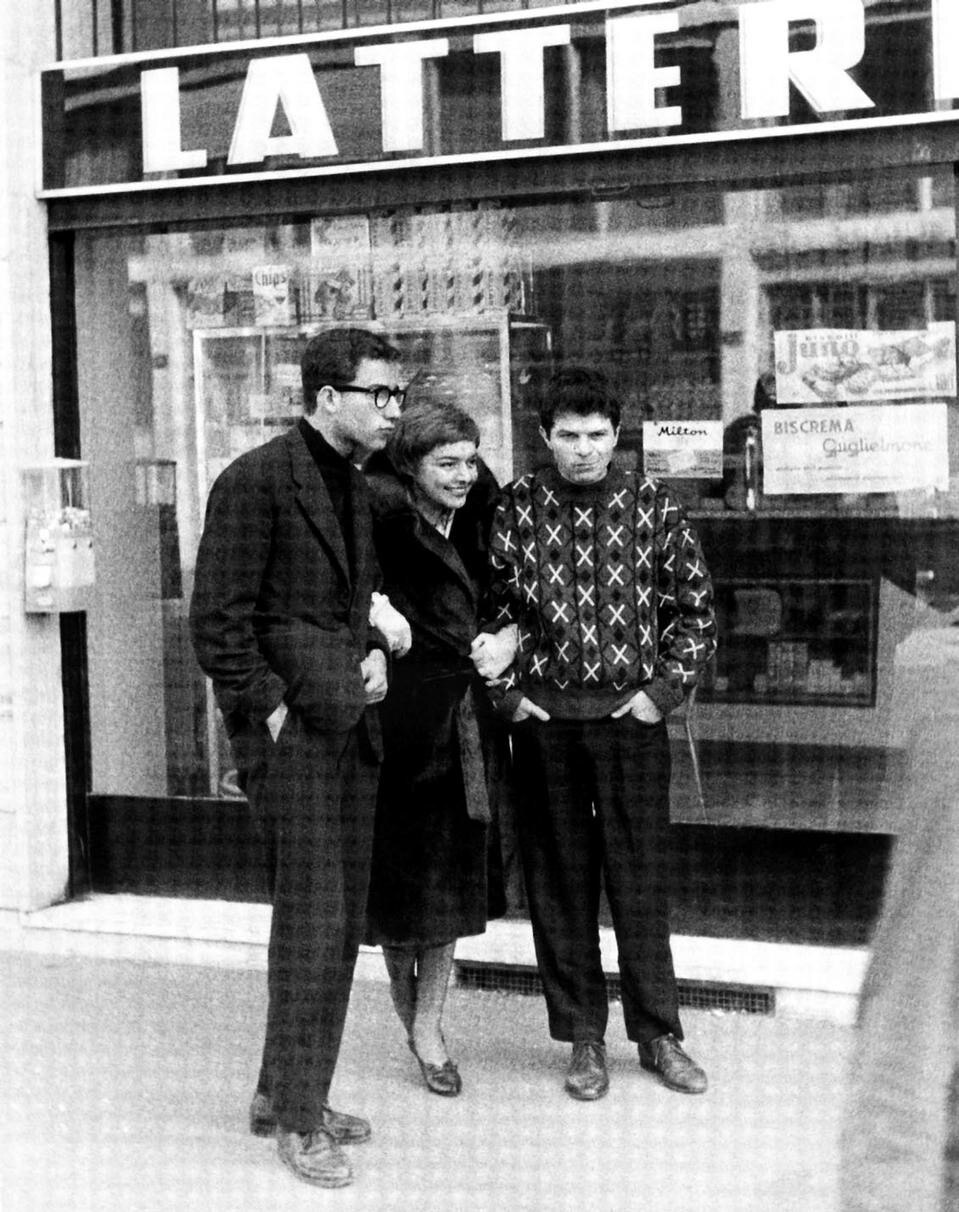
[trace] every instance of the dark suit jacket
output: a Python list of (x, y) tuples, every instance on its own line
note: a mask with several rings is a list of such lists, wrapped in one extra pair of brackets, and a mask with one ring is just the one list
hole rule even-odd
[[(351, 476), (354, 567), (353, 575), (326, 485), (297, 427), (235, 460), (216, 480), (210, 494), (198, 553), (190, 628), (198, 661), (211, 680), (242, 773), (252, 755), (248, 746), (264, 733), (263, 723), (282, 700), (312, 729), (327, 733), (348, 731), (360, 722), (366, 707), (360, 664), (366, 654), (371, 593), (379, 582), (365, 479), (356, 471)], [(379, 746), (375, 711), (370, 718), (371, 741)]]

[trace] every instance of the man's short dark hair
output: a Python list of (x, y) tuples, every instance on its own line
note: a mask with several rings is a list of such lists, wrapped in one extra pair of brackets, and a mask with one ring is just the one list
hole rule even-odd
[(456, 405), (423, 401), (407, 408), (399, 419), (388, 446), (388, 453), (397, 472), (404, 478), (413, 477), (421, 459), (437, 447), (467, 441), (479, 446), (480, 432), (475, 420)]
[(621, 405), (607, 378), (601, 371), (581, 366), (571, 366), (559, 368), (551, 377), (546, 386), (540, 410), (540, 419), (543, 430), (550, 435), (557, 416), (570, 413), (582, 416), (599, 414), (609, 419), (614, 429), (620, 428)]
[(365, 359), (395, 363), (401, 360), (402, 354), (380, 334), (365, 329), (353, 328), (327, 330), (309, 339), (301, 357), (301, 375), (304, 410), (309, 415), (315, 411), (317, 394), (322, 387), (327, 385), (351, 383), (360, 362)]

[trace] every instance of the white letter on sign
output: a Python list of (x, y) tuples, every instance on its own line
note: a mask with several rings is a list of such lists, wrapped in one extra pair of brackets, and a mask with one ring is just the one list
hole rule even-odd
[(179, 87), (179, 69), (175, 67), (145, 70), (141, 76), (142, 153), (144, 174), (201, 168), (207, 165), (207, 152), (202, 149), (183, 151), (182, 144)]
[(499, 53), (501, 57), (501, 124), (503, 140), (542, 139), (545, 132), (544, 50), (548, 46), (567, 45), (570, 41), (570, 25), (561, 25), (541, 28), (510, 30), (475, 35), (474, 40), (474, 53)]
[(638, 14), (608, 19), (606, 37), (607, 59), (607, 88), (608, 126), (610, 131), (677, 125), (682, 123), (682, 109), (678, 106), (656, 108), (655, 89), (678, 85), (682, 79), (678, 64), (659, 68), (654, 67), (654, 38), (659, 34), (674, 32), (680, 28), (678, 12), (647, 15)]
[(357, 47), (353, 55), (357, 66), (380, 66), (382, 133), (382, 151), (421, 150), (424, 144), (424, 97), (422, 64), (426, 59), (446, 57), (450, 46), (447, 39), (430, 40)]
[[(228, 164), (257, 163), (272, 155), (297, 155), (303, 159), (338, 155), (338, 150), (308, 56), (304, 54), (255, 59), (249, 64), (228, 157)], [(278, 104), (282, 107), (292, 133), (286, 136), (270, 136)]]
[[(862, 0), (771, 0), (739, 6), (740, 38), (741, 105), (743, 119), (788, 116), (790, 79), (817, 112), (872, 108), (875, 104), (850, 77), (847, 70), (861, 60), (865, 45), (865, 20)], [(790, 22), (814, 22), (817, 42), (813, 50), (790, 53), (788, 43)]]
[(934, 95), (936, 100), (951, 100), (959, 97), (959, 58), (954, 51), (959, 41), (959, 7), (954, 0), (933, 0), (932, 9), (933, 62), (934, 70)]

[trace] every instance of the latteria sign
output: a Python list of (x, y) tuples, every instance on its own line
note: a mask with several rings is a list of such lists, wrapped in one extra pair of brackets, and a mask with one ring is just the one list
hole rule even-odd
[[(419, 164), (641, 148), (652, 143), (741, 139), (802, 130), (899, 123), (911, 113), (896, 95), (894, 72), (870, 72), (872, 94), (859, 82), (881, 28), (870, 23), (863, 0), (746, 0), (738, 4), (660, 4), (613, 0), (515, 12), (58, 63), (43, 72), (44, 167), (41, 197), (218, 184), (270, 175), (319, 175)], [(929, 0), (902, 13), (902, 64), (931, 62), (929, 107), (944, 111), (959, 97), (959, 36), (959, 0)]]

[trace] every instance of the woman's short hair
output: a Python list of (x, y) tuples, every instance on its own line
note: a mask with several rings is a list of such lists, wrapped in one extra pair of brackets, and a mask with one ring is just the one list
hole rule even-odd
[(301, 375), (304, 409), (308, 415), (315, 411), (317, 394), (323, 386), (351, 382), (360, 362), (366, 360), (398, 363), (401, 359), (401, 352), (378, 333), (358, 328), (325, 330), (312, 338), (306, 346), (301, 357)]
[(570, 365), (558, 369), (551, 377), (546, 386), (540, 410), (541, 425), (546, 434), (550, 434), (557, 416), (565, 414), (584, 416), (599, 414), (609, 419), (614, 429), (618, 429), (620, 424), (621, 402), (603, 372), (583, 366)]
[(465, 441), (480, 445), (480, 430), (471, 416), (455, 405), (421, 401), (407, 408), (398, 420), (387, 449), (395, 469), (403, 477), (412, 478), (422, 458), (439, 446)]

